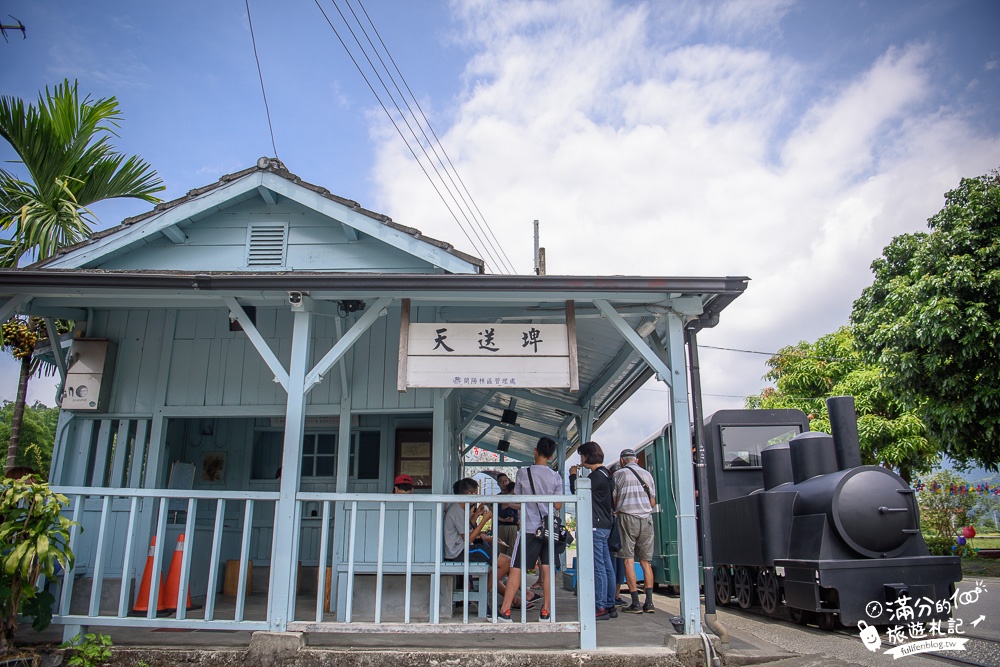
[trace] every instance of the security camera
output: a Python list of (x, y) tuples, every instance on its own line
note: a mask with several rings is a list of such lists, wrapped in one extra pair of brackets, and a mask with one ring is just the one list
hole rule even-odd
[(297, 306), (302, 304), (303, 296), (302, 292), (296, 291), (288, 291), (288, 300), (289, 304), (293, 306)]

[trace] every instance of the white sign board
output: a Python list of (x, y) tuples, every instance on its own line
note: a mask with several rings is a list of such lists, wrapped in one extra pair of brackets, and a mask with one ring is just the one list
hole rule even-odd
[(401, 356), (405, 354), (405, 363), (400, 365), (401, 372), (405, 374), (405, 385), (401, 376), (401, 387), (452, 388), (572, 388), (575, 373), (571, 372), (571, 356), (575, 362), (575, 340), (567, 324), (535, 324), (405, 323), (401, 333)]

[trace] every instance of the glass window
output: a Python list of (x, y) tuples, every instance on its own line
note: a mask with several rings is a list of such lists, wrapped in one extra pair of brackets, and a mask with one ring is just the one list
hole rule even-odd
[(336, 435), (328, 433), (323, 434), (309, 433), (304, 435), (302, 461), (302, 477), (336, 477)]
[(357, 467), (352, 471), (356, 479), (363, 480), (377, 480), (380, 476), (380, 464), (381, 442), (379, 431), (363, 431), (357, 434), (355, 441), (358, 454), (354, 458)]
[(796, 425), (758, 425), (754, 426), (721, 426), (721, 435), (723, 454), (723, 466), (727, 469), (750, 468), (761, 468), (760, 452), (766, 447), (788, 441), (800, 433), (800, 428)]
[(256, 431), (253, 447), (251, 469), (251, 480), (272, 480), (277, 478), (277, 474), (282, 464), (283, 436), (282, 431)]

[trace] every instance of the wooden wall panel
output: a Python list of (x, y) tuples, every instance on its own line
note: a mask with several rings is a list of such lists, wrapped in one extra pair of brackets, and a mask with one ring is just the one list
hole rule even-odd
[[(119, 345), (110, 412), (120, 414), (149, 414), (153, 411), (160, 357), (164, 344), (173, 345), (165, 401), (167, 406), (229, 406), (282, 405), (288, 396), (245, 333), (229, 331), (228, 312), (222, 308), (178, 310), (173, 340), (163, 341), (164, 310), (96, 311), (90, 330), (92, 336), (109, 338)], [(399, 309), (391, 309), (387, 317), (379, 318), (338, 363), (348, 364), (353, 407), (357, 411), (386, 411), (424, 409), (433, 406), (433, 391), (425, 390), (396, 391)], [(292, 317), (286, 308), (261, 308), (257, 314), (258, 326), (266, 342), (287, 370), (291, 355)], [(343, 391), (339, 366), (334, 365), (307, 397), (309, 406), (338, 406)], [(310, 367), (320, 360), (337, 342), (335, 317), (316, 316), (314, 330), (316, 334)]]
[(158, 377), (160, 357), (163, 345), (163, 333), (166, 316), (165, 311), (161, 310), (148, 311), (146, 323), (146, 330), (142, 343), (142, 351), (137, 372), (141, 381), (137, 382), (134, 410), (136, 414), (152, 414), (156, 392), (156, 384), (164, 379)]
[(386, 365), (393, 369), (397, 363), (386, 364), (386, 318), (380, 316), (368, 331), (369, 345), (368, 378), (368, 390), (366, 404), (372, 407), (382, 407), (385, 380), (385, 373)]
[(350, 390), (352, 410), (364, 410), (373, 408), (368, 402), (368, 384), (370, 379), (368, 373), (368, 367), (370, 355), (370, 332), (360, 337), (353, 347), (353, 369), (350, 375), (352, 386)]
[(241, 405), (243, 375), (243, 363), (245, 347), (250, 344), (241, 339), (225, 340), (226, 346), (226, 363), (223, 381), (223, 405)]
[(191, 362), (195, 342), (191, 339), (179, 339), (174, 341), (169, 374), (169, 381), (165, 400), (167, 405), (189, 405)]
[(222, 382), (219, 380), (224, 377), (223, 371), (226, 362), (223, 347), (223, 340), (219, 339), (211, 340), (209, 348), (204, 404), (210, 406), (216, 406), (221, 404), (222, 400)]
[(260, 384), (262, 377), (261, 371), (264, 364), (257, 349), (251, 342), (247, 341), (244, 347), (242, 376), (240, 405), (256, 405), (260, 403), (259, 396)]

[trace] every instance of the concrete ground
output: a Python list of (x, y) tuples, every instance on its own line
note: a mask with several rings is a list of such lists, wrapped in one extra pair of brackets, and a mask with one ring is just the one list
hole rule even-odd
[[(584, 664), (641, 667), (648, 665), (705, 665), (700, 637), (678, 637), (668, 619), (679, 612), (679, 599), (657, 594), (654, 599), (657, 611), (652, 614), (622, 614), (616, 619), (597, 622), (597, 651), (580, 651), (578, 633), (540, 632), (512, 635), (510, 625), (497, 626), (497, 631), (472, 634), (403, 634), (313, 633), (304, 637), (252, 638), (251, 633), (201, 630), (115, 628), (92, 626), (88, 631), (111, 635), (116, 649), (113, 664), (131, 667), (144, 663), (150, 667), (187, 663), (201, 665), (260, 664), (293, 666), (394, 664), (403, 665), (481, 665), (491, 667), (510, 665), (537, 665), (547, 667)], [(721, 608), (717, 616), (730, 633), (730, 643), (725, 645), (714, 642), (723, 665), (771, 664), (775, 667), (846, 667), (850, 665), (890, 665), (893, 657), (867, 651), (856, 635), (823, 633), (816, 628), (797, 626), (782, 620)], [(966, 614), (985, 615), (989, 620), (969, 633), (984, 637), (1000, 637), (1000, 580), (987, 580), (982, 601)], [(576, 614), (576, 597), (571, 591), (557, 590), (556, 617), (574, 621)], [(61, 639), (61, 628), (52, 628), (39, 635), (29, 628), (19, 633), (19, 641), (57, 644)], [(248, 617), (255, 616), (259, 605), (266, 604), (266, 594), (260, 593), (248, 600)], [(907, 667), (925, 667), (933, 663), (932, 658), (908, 656)], [(307, 618), (315, 598), (300, 600), (300, 618)], [(540, 631), (537, 610), (528, 611), (528, 623)], [(461, 606), (448, 624), (462, 624)], [(483, 626), (487, 623), (470, 614), (470, 625)], [(274, 643), (294, 653), (272, 652)]]

